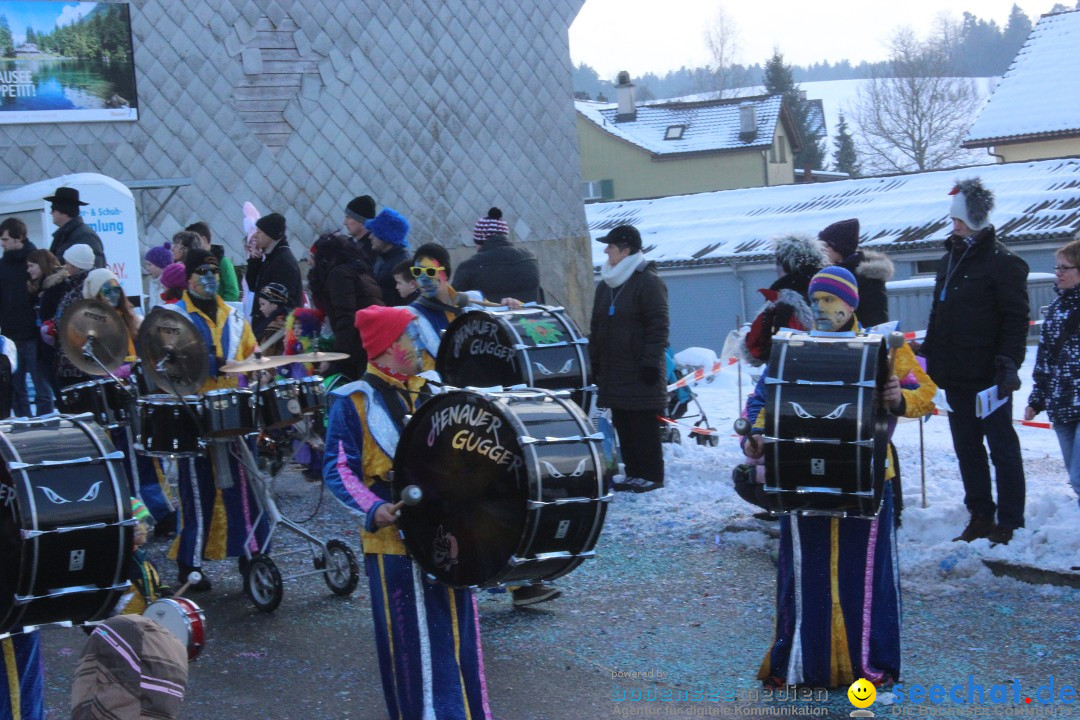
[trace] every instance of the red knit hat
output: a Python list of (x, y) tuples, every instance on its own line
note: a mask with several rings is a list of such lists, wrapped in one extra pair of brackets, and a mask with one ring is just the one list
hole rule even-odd
[(415, 317), (412, 312), (403, 307), (370, 306), (356, 312), (354, 324), (361, 336), (361, 341), (369, 359), (374, 360), (398, 340), (408, 325)]

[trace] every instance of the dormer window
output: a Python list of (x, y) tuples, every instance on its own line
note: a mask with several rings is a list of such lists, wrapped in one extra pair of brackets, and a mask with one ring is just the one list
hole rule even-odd
[(672, 125), (667, 127), (665, 133), (664, 140), (681, 140), (683, 137), (683, 133), (687, 126), (685, 125)]

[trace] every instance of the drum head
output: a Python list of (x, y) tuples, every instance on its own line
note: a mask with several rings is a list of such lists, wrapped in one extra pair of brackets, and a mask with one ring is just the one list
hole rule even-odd
[(394, 460), (394, 500), (399, 500), (402, 489), (412, 484), (421, 488), (424, 497), (416, 506), (403, 508), (399, 522), (409, 553), (427, 572), (448, 585), (462, 587), (486, 584), (499, 573), (521, 546), (529, 488), (529, 470), (518, 438), (525, 434), (517, 419), (489, 397), (471, 392), (452, 392), (429, 399), (416, 413), (402, 432)]

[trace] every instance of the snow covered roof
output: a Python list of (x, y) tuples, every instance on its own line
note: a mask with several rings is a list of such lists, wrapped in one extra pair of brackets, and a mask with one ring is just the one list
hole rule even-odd
[(1080, 10), (1042, 16), (968, 133), (963, 147), (981, 147), (1018, 141), (1080, 135), (1080, 76), (1076, 71), (1076, 60), (1080, 55)]
[[(576, 101), (574, 106), (581, 115), (612, 135), (654, 154), (667, 156), (686, 153), (732, 151), (771, 146), (776, 125), (782, 114), (782, 96), (774, 95), (690, 102), (665, 102), (636, 104), (636, 119), (614, 122), (618, 112), (617, 104)], [(740, 106), (753, 105), (756, 109), (757, 133), (751, 138), (740, 138)], [(684, 126), (680, 139), (665, 139), (668, 129), (674, 126)]]
[[(956, 180), (977, 176), (996, 194), (996, 207), (990, 218), (1006, 242), (1060, 240), (1080, 229), (1080, 158), (1063, 158), (831, 182), (729, 190), (653, 199), (589, 204), (585, 206), (591, 237), (598, 238), (617, 225), (631, 224), (639, 228), (647, 254), (662, 266), (672, 267), (720, 263), (733, 259), (749, 260), (772, 258), (772, 241), (784, 233), (817, 233), (831, 223), (856, 216), (860, 221), (862, 246), (901, 250), (937, 247), (948, 236), (950, 192)], [(594, 267), (605, 261), (603, 244), (592, 243)]]

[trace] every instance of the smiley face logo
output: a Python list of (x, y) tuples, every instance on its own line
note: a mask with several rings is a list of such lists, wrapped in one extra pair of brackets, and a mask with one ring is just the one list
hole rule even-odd
[(857, 708), (865, 708), (873, 704), (876, 698), (876, 689), (874, 685), (864, 678), (860, 678), (849, 687), (848, 694), (849, 701)]

